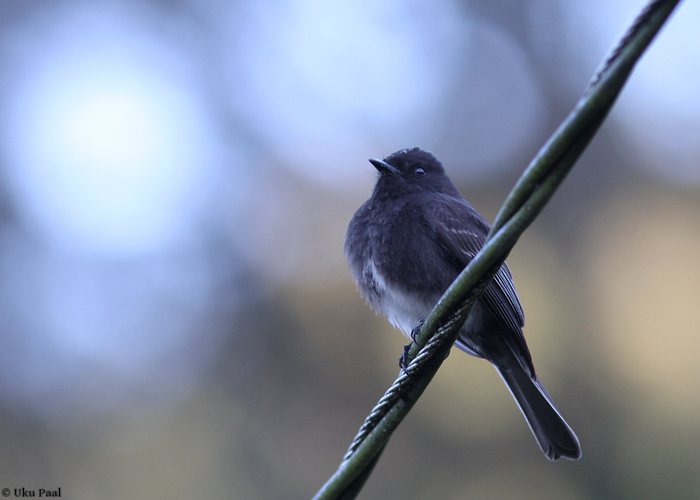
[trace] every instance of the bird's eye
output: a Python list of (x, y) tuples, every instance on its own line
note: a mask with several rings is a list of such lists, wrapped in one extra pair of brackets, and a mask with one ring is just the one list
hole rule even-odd
[(417, 169), (416, 167), (415, 173), (416, 175), (421, 176), (425, 175), (425, 172), (423, 168), (419, 167)]

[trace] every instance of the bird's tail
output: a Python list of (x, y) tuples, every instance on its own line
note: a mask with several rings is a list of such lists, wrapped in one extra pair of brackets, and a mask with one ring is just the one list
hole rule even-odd
[(556, 461), (561, 457), (571, 460), (577, 460), (582, 456), (578, 438), (559, 413), (546, 390), (536, 375), (533, 380), (517, 362), (509, 370), (496, 367), (514, 397), (526, 419), (528, 424), (540, 447), (549, 460)]

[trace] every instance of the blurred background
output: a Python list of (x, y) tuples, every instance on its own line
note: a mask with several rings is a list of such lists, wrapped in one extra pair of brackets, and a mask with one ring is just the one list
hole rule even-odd
[[(60, 488), (70, 499), (309, 498), (332, 475), (365, 416), (398, 374), (397, 360), (407, 340), (368, 308), (353, 286), (343, 255), (344, 230), (353, 213), (370, 194), (376, 174), (367, 159), (417, 145), (436, 153), (470, 202), (490, 220), (523, 169), (575, 103), (599, 63), (641, 7), (642, 1), (471, 1), (465, 0), (324, 2), (320, 0), (200, 1), (4, 0), (0, 10), (0, 488)], [(604, 127), (543, 214), (525, 234), (508, 259), (527, 315), (525, 331), (538, 372), (583, 445), (582, 461), (551, 464), (543, 457), (505, 386), (488, 363), (455, 351), (389, 444), (361, 499), (478, 498), (656, 499), (700, 497), (700, 362), (700, 43), (698, 2), (685, 2), (644, 57)]]

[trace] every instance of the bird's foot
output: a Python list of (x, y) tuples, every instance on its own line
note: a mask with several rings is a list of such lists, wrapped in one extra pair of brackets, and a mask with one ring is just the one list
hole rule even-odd
[(401, 370), (405, 373), (407, 367), (409, 363), (408, 355), (409, 355), (410, 348), (413, 344), (413, 342), (410, 343), (404, 346), (403, 350), (403, 354), (400, 356), (399, 361), (399, 366)]
[(424, 323), (425, 320), (421, 318), (418, 318), (418, 325), (412, 329), (410, 336), (413, 341), (414, 341), (416, 337), (420, 332)]
[(418, 318), (418, 325), (412, 330), (410, 336), (413, 341), (404, 347), (404, 351), (402, 355), (399, 359), (399, 366), (404, 373), (409, 363), (409, 355), (410, 349), (414, 342), (416, 337), (420, 332), (421, 329), (424, 322), (423, 318)]

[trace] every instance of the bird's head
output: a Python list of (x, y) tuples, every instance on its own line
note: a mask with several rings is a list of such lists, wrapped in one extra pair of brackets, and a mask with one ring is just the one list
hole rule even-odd
[(388, 156), (382, 160), (374, 159), (369, 160), (379, 173), (379, 178), (374, 192), (380, 191), (386, 195), (397, 196), (409, 193), (421, 191), (454, 195), (457, 191), (454, 185), (446, 174), (440, 161), (432, 154), (419, 148), (411, 148), (398, 151)]

